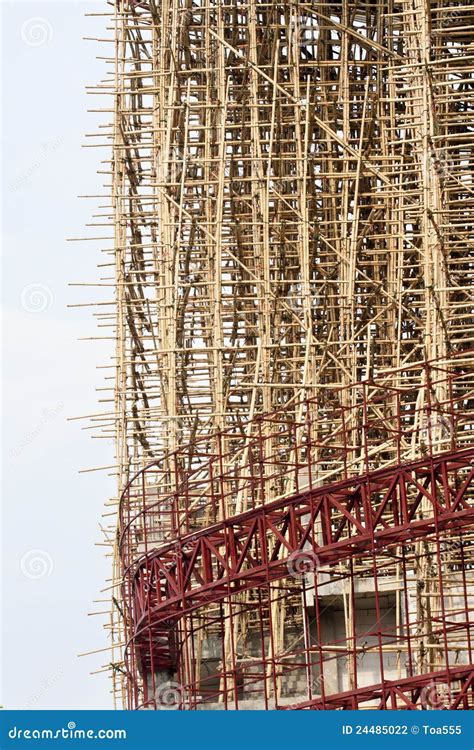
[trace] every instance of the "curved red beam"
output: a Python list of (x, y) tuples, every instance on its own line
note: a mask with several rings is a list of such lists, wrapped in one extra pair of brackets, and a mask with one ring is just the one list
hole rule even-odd
[[(202, 606), (222, 601), (228, 596), (289, 576), (288, 559), (296, 552), (308, 549), (315, 553), (320, 565), (332, 564), (351, 557), (376, 554), (392, 546), (414, 541), (447, 528), (463, 528), (474, 522), (474, 494), (471, 489), (474, 478), (474, 448), (424, 458), (402, 466), (386, 468), (364, 476), (309, 490), (241, 514), (151, 551), (126, 572), (126, 576), (133, 592), (133, 613), (134, 631), (129, 643), (139, 640), (152, 630), (157, 643), (156, 655), (161, 668), (172, 668), (175, 658), (172, 635), (175, 624), (183, 616)], [(315, 538), (316, 520), (321, 531), (320, 544)]]

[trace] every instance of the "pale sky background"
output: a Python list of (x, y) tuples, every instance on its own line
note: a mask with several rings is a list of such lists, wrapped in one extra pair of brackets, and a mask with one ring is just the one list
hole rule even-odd
[(107, 662), (108, 653), (78, 659), (77, 654), (107, 645), (101, 617), (88, 617), (86, 613), (104, 608), (93, 603), (110, 574), (110, 565), (104, 556), (104, 547), (94, 546), (100, 539), (99, 524), (105, 500), (114, 492), (114, 480), (103, 473), (78, 474), (80, 469), (113, 463), (113, 448), (104, 440), (91, 440), (89, 432), (80, 430), (87, 422), (67, 422), (68, 417), (99, 411), (95, 389), (103, 385), (103, 372), (96, 367), (110, 362), (111, 348), (107, 342), (79, 342), (77, 337), (97, 334), (92, 308), (68, 309), (68, 304), (112, 298), (112, 291), (68, 287), (69, 282), (97, 281), (100, 273), (95, 264), (105, 262), (100, 247), (111, 243), (65, 242), (68, 237), (107, 235), (110, 231), (85, 229), (100, 200), (78, 200), (77, 195), (106, 193), (107, 176), (96, 174), (100, 160), (108, 157), (105, 149), (83, 149), (84, 135), (110, 119), (111, 114), (87, 114), (86, 109), (111, 106), (111, 100), (86, 95), (84, 86), (96, 84), (105, 74), (106, 63), (95, 58), (106, 53), (106, 45), (82, 40), (86, 36), (108, 36), (106, 18), (84, 18), (86, 12), (107, 12), (111, 8), (104, 2), (2, 2), (2, 83), (3, 332), (2, 613), (2, 693), (0, 699), (5, 708), (23, 709), (112, 708), (108, 676), (88, 674)]

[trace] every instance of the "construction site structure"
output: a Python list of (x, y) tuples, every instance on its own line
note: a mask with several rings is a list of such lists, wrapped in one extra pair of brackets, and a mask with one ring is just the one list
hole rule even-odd
[(112, 408), (92, 419), (102, 435), (115, 436), (117, 451), (117, 526), (112, 528), (114, 571), (110, 633), (115, 698), (127, 708), (178, 709), (411, 709), (474, 708), (474, 7), (459, 0), (142, 0), (114, 0), (108, 60), (112, 74), (97, 89), (111, 92), (112, 120), (103, 132), (111, 145), (111, 199), (103, 211), (114, 232), (113, 267), (114, 305), (98, 308), (98, 319), (116, 340)]

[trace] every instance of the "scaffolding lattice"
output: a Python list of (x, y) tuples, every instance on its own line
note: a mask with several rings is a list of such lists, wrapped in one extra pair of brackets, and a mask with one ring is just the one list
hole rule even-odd
[(474, 10), (458, 0), (380, 0), (325, 2), (261, 2), (257, 0), (114, 0), (112, 77), (98, 89), (113, 92), (111, 208), (106, 213), (114, 229), (115, 310), (98, 313), (101, 324), (112, 329), (117, 343), (113, 411), (95, 418), (97, 427), (116, 438), (119, 506), (111, 626), (115, 687), (129, 707), (201, 707), (416, 708), (436, 702), (440, 685), (452, 707), (471, 708), (474, 674), (471, 646), (473, 618), (472, 543), (473, 370)]

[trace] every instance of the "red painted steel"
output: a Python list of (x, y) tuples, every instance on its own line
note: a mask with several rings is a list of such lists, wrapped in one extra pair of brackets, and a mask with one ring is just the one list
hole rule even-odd
[[(473, 567), (471, 540), (474, 517), (474, 453), (465, 406), (472, 394), (463, 387), (465, 369), (450, 369), (424, 363), (426, 392), (419, 410), (404, 404), (406, 389), (370, 382), (351, 387), (357, 398), (322, 409), (319, 398), (304, 401), (300, 421), (289, 420), (285, 409), (257, 420), (237, 450), (233, 430), (206, 437), (191, 447), (187, 446), (149, 466), (131, 480), (122, 496), (120, 550), (124, 574), (123, 594), (127, 628), (126, 666), (130, 707), (163, 707), (159, 696), (164, 684), (175, 686), (173, 707), (186, 709), (251, 707), (274, 708), (423, 708), (423, 696), (442, 679), (449, 692), (449, 708), (473, 707), (472, 635), (474, 604), (470, 571)], [(272, 640), (279, 626), (275, 621), (274, 601), (292, 602), (305, 640), (276, 655)], [(340, 597), (338, 585), (351, 612), (352, 633), (329, 639), (323, 634), (324, 615)], [(247, 620), (253, 624), (252, 648), (260, 652), (244, 658), (235, 641)], [(373, 596), (374, 624), (358, 624), (360, 597)], [(332, 683), (346, 658), (352, 684), (351, 690), (337, 690)], [(283, 685), (303, 684), (307, 699), (292, 703)], [(388, 598), (397, 596), (397, 624), (385, 622)], [(198, 656), (203, 644), (221, 644), (220, 656)], [(281, 458), (277, 441), (291, 431), (290, 450)], [(382, 679), (368, 685), (364, 659)], [(397, 654), (399, 678), (391, 678), (390, 653)], [(320, 436), (324, 421), (335, 425)], [(445, 664), (445, 670), (429, 669), (430, 664)], [(393, 570), (405, 572), (393, 583)], [(457, 664), (462, 650), (467, 663)], [(434, 392), (446, 394), (443, 400), (433, 397)], [(436, 614), (427, 620), (426, 608)], [(452, 564), (446, 551), (454, 550)], [(304, 565), (294, 574), (294, 563)]]
[[(364, 707), (365, 703), (377, 701), (376, 710), (413, 710), (422, 709), (444, 710), (471, 709), (474, 705), (474, 667), (470, 665), (462, 667), (453, 668), (448, 671), (440, 671), (396, 681), (388, 682), (339, 694), (323, 700), (317, 699), (302, 704), (290, 705), (285, 709), (296, 710), (332, 710), (336, 709), (351, 710), (358, 710)], [(433, 701), (434, 705), (430, 705), (428, 691), (435, 693), (437, 686), (449, 688), (444, 693), (441, 689), (439, 695)]]
[[(403, 542), (423, 538), (437, 529), (464, 527), (474, 521), (474, 502), (468, 492), (472, 487), (474, 475), (474, 447), (458, 453), (445, 454), (394, 469), (386, 469), (356, 480), (348, 480), (278, 501), (222, 522), (195, 534), (182, 536), (178, 541), (157, 549), (138, 562), (134, 574), (136, 636), (148, 625), (150, 615), (154, 624), (176, 618), (200, 606), (222, 600), (231, 589), (233, 594), (288, 575), (288, 560), (292, 553), (312, 548), (321, 566)], [(416, 521), (416, 514), (423, 499), (428, 502), (431, 511), (427, 517)], [(322, 542), (318, 545), (312, 535), (317, 521), (321, 522)], [(468, 469), (459, 488), (456, 481), (462, 469)]]

